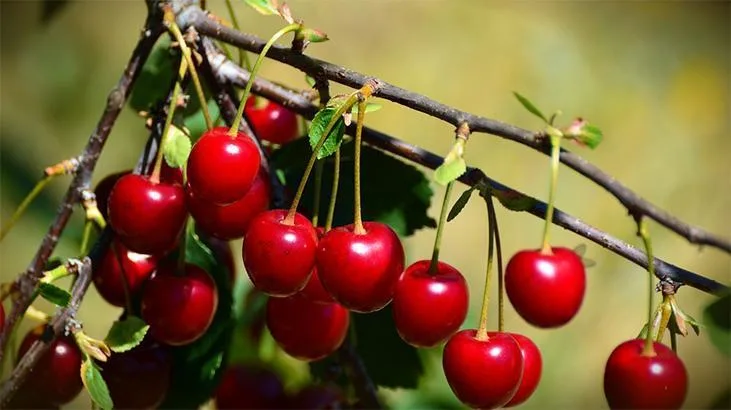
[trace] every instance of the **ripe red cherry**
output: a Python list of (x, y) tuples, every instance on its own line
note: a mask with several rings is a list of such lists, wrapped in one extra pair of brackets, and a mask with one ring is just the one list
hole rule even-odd
[(135, 298), (140, 292), (143, 285), (151, 275), (157, 266), (157, 260), (154, 256), (135, 253), (128, 250), (118, 239), (114, 238), (98, 265), (95, 265), (92, 274), (92, 279), (99, 294), (110, 304), (119, 307), (126, 307), (125, 286), (128, 290), (131, 298)]
[(276, 209), (261, 213), (252, 220), (243, 242), (243, 262), (249, 277), (257, 289), (266, 294), (273, 296), (281, 297), (293, 295), (304, 288), (310, 276), (315, 263), (315, 255), (317, 247), (317, 233), (311, 222), (301, 214), (295, 214), (294, 225), (289, 225), (284, 222), (287, 215), (287, 210)]
[(624, 342), (614, 349), (607, 362), (604, 375), (604, 393), (610, 408), (615, 409), (635, 408), (650, 409), (676, 409), (681, 407), (685, 399), (687, 391), (687, 373), (684, 365), (680, 358), (668, 347), (660, 343), (654, 342), (655, 356), (650, 357), (642, 354), (645, 342), (641, 339), (635, 339)]
[(5, 312), (2, 303), (2, 301), (0, 301), (0, 331), (1, 333), (4, 328), (5, 320)]
[(155, 340), (172, 346), (189, 344), (201, 337), (209, 327), (211, 323), (218, 304), (218, 298), (216, 285), (212, 277), (204, 269), (192, 264), (185, 264), (185, 271), (181, 274), (175, 271), (175, 264), (166, 264), (160, 266), (154, 275), (144, 287), (141, 306), (141, 316), (150, 327), (149, 332)]
[(194, 145), (190, 153), (187, 164), (187, 170), (188, 182), (196, 197), (203, 201), (224, 205), (232, 203), (242, 198), (249, 189), (259, 171), (261, 159), (259, 151), (252, 139), (240, 132), (234, 137), (228, 134), (228, 127), (216, 127), (204, 133)]
[(353, 224), (331, 230), (324, 235), (318, 247), (317, 258), (317, 265), (319, 277), (324, 287), (341, 304), (354, 312), (367, 313), (380, 310), (392, 300), (397, 281), (404, 269), (404, 250), (396, 233), (387, 225), (376, 222), (365, 222), (363, 225), (366, 231), (363, 235), (355, 233)]
[(512, 407), (523, 403), (531, 396), (537, 387), (540, 380), (542, 369), (542, 360), (540, 351), (533, 341), (527, 337), (519, 334), (509, 333), (515, 339), (519, 346), (521, 351), (524, 365), (522, 377), (520, 384), (517, 391), (513, 397), (504, 407)]
[(243, 197), (228, 205), (219, 205), (198, 198), (188, 184), (186, 188), (186, 196), (188, 208), (197, 225), (198, 229), (214, 237), (225, 240), (229, 240), (243, 237), (253, 217), (268, 209), (270, 198), (270, 185), (266, 171), (261, 170), (255, 179), (250, 188)]
[(131, 251), (144, 254), (160, 254), (172, 250), (177, 244), (184, 227), (187, 214), (183, 189), (179, 184), (156, 183), (151, 181), (149, 177), (133, 174), (128, 174), (120, 178), (113, 188), (109, 198), (108, 208), (109, 222), (122, 243)]
[(143, 409), (157, 408), (163, 401), (169, 388), (172, 364), (172, 356), (165, 346), (152, 342), (148, 338), (135, 348), (126, 352), (112, 354), (105, 363), (98, 363), (101, 368), (104, 379), (108, 387), (115, 408), (126, 409)]
[(519, 345), (510, 334), (501, 332), (488, 332), (488, 339), (483, 341), (476, 338), (477, 331), (473, 329), (467, 329), (454, 334), (446, 344), (443, 354), (443, 367), (448, 383), (456, 397), (462, 402), (470, 407), (484, 409), (501, 407), (511, 399), (518, 389), (523, 371), (523, 361)]
[(123, 176), (132, 173), (132, 169), (114, 173), (106, 176), (97, 184), (94, 191), (98, 208), (105, 220), (108, 219), (108, 202), (109, 196), (116, 182)]
[(284, 387), (278, 375), (272, 371), (261, 366), (248, 364), (249, 365), (238, 365), (227, 368), (215, 393), (216, 408), (221, 410), (228, 409), (282, 409), (285, 396)]
[(576, 315), (582, 304), (586, 286), (586, 280), (585, 269), (581, 259), (570, 249), (555, 246), (551, 255), (543, 255), (540, 250), (524, 250), (517, 253), (513, 256), (506, 267), (505, 280), (505, 289), (511, 303), (522, 318), (532, 325), (543, 328), (559, 327), (567, 323)]
[(457, 269), (443, 262), (438, 262), (435, 274), (429, 274), (430, 260), (418, 261), (407, 267), (397, 283), (393, 299), (393, 315), (396, 329), (403, 340), (416, 347), (431, 347), (443, 341), (457, 331), (464, 321), (467, 314), (469, 297), (468, 289), (465, 279)]
[[(80, 374), (80, 368), (82, 361), (82, 355), (72, 335), (60, 335), (55, 341), (50, 344), (49, 348), (31, 370), (23, 388), (36, 395), (42, 397), (45, 402), (53, 406), (60, 406), (73, 400), (81, 391), (83, 386)], [(18, 362), (26, 353), (35, 341), (39, 340), (45, 329), (45, 325), (39, 325), (31, 330), (25, 337), (21, 343), (18, 358)]]
[(344, 341), (349, 325), (349, 312), (339, 304), (333, 303), (329, 304), (315, 303), (296, 295), (285, 298), (276, 298), (270, 297), (267, 302), (266, 313), (266, 324), (273, 337), (286, 353), (300, 360), (311, 361), (322, 359), (337, 350)]
[(161, 164), (160, 177), (160, 181), (166, 183), (174, 183), (182, 186), (184, 182), (183, 173), (182, 168), (174, 168), (168, 165), (164, 159)]
[(324, 288), (317, 272), (316, 266), (312, 271), (312, 273), (306, 285), (298, 294), (304, 298), (316, 303), (334, 303), (335, 300), (331, 294)]
[(283, 106), (263, 98), (257, 98), (252, 96), (247, 99), (245, 107), (245, 112), (256, 135), (262, 140), (268, 141), (277, 144), (284, 144), (296, 138), (299, 132), (299, 128), (296, 114)]

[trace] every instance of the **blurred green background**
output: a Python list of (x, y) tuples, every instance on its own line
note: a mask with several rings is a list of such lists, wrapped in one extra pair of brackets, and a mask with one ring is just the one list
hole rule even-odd
[[(533, 129), (542, 125), (516, 102), (510, 92), (519, 90), (545, 111), (563, 110), (560, 125), (579, 115), (602, 127), (606, 139), (596, 152), (567, 145), (660, 207), (690, 223), (729, 236), (731, 198), (730, 139), (731, 5), (727, 2), (577, 2), (530, 1), (501, 3), (475, 1), (288, 1), (296, 16), (327, 32), (332, 41), (311, 46), (306, 53), (358, 70), (465, 110)], [(1, 196), (2, 218), (6, 220), (48, 165), (78, 154), (101, 113), (108, 91), (115, 85), (139, 34), (146, 10), (142, 1), (73, 1), (49, 25), (40, 24), (41, 2), (1, 1), (0, 24), (2, 46), (0, 76)], [(530, 335), (544, 352), (543, 382), (525, 408), (603, 408), (602, 375), (605, 360), (617, 344), (637, 334), (644, 321), (646, 280), (642, 269), (589, 242), (587, 256), (598, 263), (588, 271), (589, 287), (583, 310), (567, 327), (549, 331), (530, 328), (509, 308), (505, 317), (509, 330)], [(547, 193), (548, 157), (492, 136), (476, 135), (469, 141), (467, 161), (496, 179), (543, 199)], [(442, 257), (467, 275), (473, 296), (466, 327), (475, 327), (484, 277), (486, 245), (486, 217), (480, 201), (474, 201), (446, 228)], [(617, 200), (572, 171), (562, 167), (556, 206), (637, 246), (634, 224)], [(9, 281), (26, 267), (55, 212), (69, 179), (60, 178), (41, 196), (0, 247), (1, 281)], [(691, 376), (686, 408), (709, 407), (731, 383), (731, 361), (716, 351), (706, 335), (681, 339), (679, 350)], [(385, 108), (367, 118), (368, 125), (439, 153), (446, 153), (452, 140), (452, 126), (381, 100)], [(727, 284), (731, 282), (730, 256), (714, 249), (698, 248), (656, 224), (650, 224), (657, 256)], [(141, 118), (127, 108), (116, 124), (93, 179), (133, 166), (147, 136)], [(536, 217), (499, 210), (506, 258), (519, 249), (539, 246), (542, 223)], [(102, 337), (120, 311), (106, 306), (92, 288), (79, 315), (90, 335)], [(456, 405), (443, 377), (438, 355), (427, 355), (427, 373), (419, 389)], [(236, 8), (245, 30), (266, 38), (281, 26), (281, 19), (260, 16), (239, 1)], [(263, 76), (297, 87), (306, 87), (301, 73), (272, 61), (263, 65)], [(406, 240), (408, 262), (429, 257), (434, 232), (427, 229)], [(77, 251), (83, 221), (75, 214), (56, 254), (73, 257)], [(677, 297), (686, 311), (697, 317), (712, 297), (685, 287)], [(403, 390), (385, 393), (396, 407), (420, 407), (419, 398)], [(571, 247), (587, 241), (565, 231), (554, 229), (553, 243)], [(208, 0), (211, 9), (226, 17), (223, 0)], [(87, 408), (90, 402), (82, 395), (69, 408)], [(437, 217), (439, 199), (430, 213)], [(436, 199), (444, 190), (434, 185)]]

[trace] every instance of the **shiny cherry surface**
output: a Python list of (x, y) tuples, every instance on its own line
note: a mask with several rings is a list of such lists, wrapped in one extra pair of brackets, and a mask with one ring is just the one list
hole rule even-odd
[(125, 287), (133, 300), (139, 295), (144, 284), (149, 278), (157, 266), (157, 258), (151, 255), (139, 254), (128, 250), (116, 237), (111, 242), (106, 252), (99, 263), (95, 265), (92, 274), (92, 279), (96, 289), (105, 301), (117, 307), (126, 307)]

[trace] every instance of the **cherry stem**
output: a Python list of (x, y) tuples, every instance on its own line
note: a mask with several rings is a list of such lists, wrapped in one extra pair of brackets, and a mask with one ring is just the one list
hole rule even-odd
[(248, 96), (252, 87), (257, 74), (265, 58), (266, 54), (276, 41), (287, 33), (301, 30), (302, 26), (300, 23), (294, 23), (286, 26), (275, 33), (268, 41), (263, 48), (254, 64), (253, 68), (250, 71), (250, 75), (243, 92), (236, 116), (229, 130), (229, 134), (233, 137), (237, 135), (238, 130), (243, 117), (244, 110)]
[(476, 336), (476, 340), (484, 341), (488, 339), (487, 332), (487, 328), (489, 304), (489, 296), (491, 285), (492, 270), (494, 250), (494, 240), (495, 234), (491, 219), (488, 216), (488, 253), (485, 284), (479, 325)]
[(358, 104), (358, 111), (354, 147), (354, 233), (357, 235), (361, 235), (367, 233), (363, 225), (361, 209), (361, 189), (360, 185), (361, 179), (361, 156), (362, 132), (366, 108), (366, 97), (359, 93)]
[(183, 234), (179, 242), (178, 247), (179, 251), (178, 254), (177, 265), (175, 270), (175, 274), (179, 276), (185, 276), (186, 256), (187, 243), (189, 235), (192, 236), (196, 235), (195, 230), (195, 225), (194, 220), (189, 214), (186, 218), (185, 227)]
[[(648, 326), (651, 324), (653, 315), (653, 302), (652, 304), (654, 289), (653, 285), (655, 274), (655, 270), (652, 243), (645, 219), (641, 215), (637, 218), (638, 232), (639, 236), (642, 238), (647, 257), (648, 265)], [(652, 331), (649, 328), (648, 330), (642, 355), (650, 357), (655, 356), (655, 350), (654, 352)]]
[(324, 164), (324, 160), (317, 160), (315, 168), (315, 180), (314, 193), (312, 213), (312, 223), (314, 227), (318, 226), (319, 219), (321, 198), (322, 186), (322, 181)]
[(439, 254), (442, 240), (443, 232), (446, 223), (446, 219), (449, 201), (454, 183), (454, 181), (450, 181), (447, 185), (444, 195), (437, 227), (431, 260), (429, 267), (428, 272), (432, 276), (438, 273)]
[(676, 332), (670, 332), (670, 340), (671, 348), (677, 355), (677, 337), (675, 333)]
[(23, 317), (28, 318), (37, 322), (40, 324), (47, 324), (51, 319), (50, 315), (38, 309), (33, 306), (29, 306), (27, 310), (24, 313)]
[(132, 304), (131, 293), (127, 275), (126, 276), (125, 267), (123, 261), (118, 248), (114, 242), (110, 243), (110, 247), (113, 252), (116, 261), (119, 267), (122, 274), (122, 284), (124, 295), (125, 303), (125, 307), (128, 313), (134, 312)]
[(80, 248), (80, 255), (86, 255), (93, 226), (93, 222), (89, 220), (85, 221)]
[[(214, 125), (209, 112), (207, 100), (197, 73), (190, 48), (188, 47), (184, 37), (178, 26), (175, 22), (175, 18), (171, 10), (167, 9), (165, 12), (164, 18), (166, 25), (173, 35), (178, 43), (184, 58), (187, 63), (187, 69), (189, 70), (193, 84), (200, 102), (207, 129), (211, 129)], [(182, 78), (184, 74), (179, 74), (180, 78)]]
[(499, 227), (492, 195), (487, 195), (486, 199), (488, 211), (488, 217), (490, 222), (490, 226), (493, 232), (495, 240), (495, 248), (497, 256), (498, 278), (498, 331), (501, 332), (504, 330), (504, 276), (502, 251)]
[(30, 204), (41, 192), (52, 178), (52, 176), (44, 176), (34, 187), (28, 195), (23, 200), (9, 220), (5, 224), (0, 231), (0, 242), (4, 238), (27, 209)]
[[(231, 0), (225, 0), (225, 3), (234, 28), (238, 31), (241, 31), (237, 16), (236, 15)], [(248, 58), (248, 54), (242, 48), (238, 48), (238, 65), (244, 67), (249, 71), (251, 71), (251, 64)]]
[(325, 232), (329, 231), (332, 227), (337, 199), (338, 190), (339, 186), (340, 166), (340, 162), (341, 158), (340, 148), (338, 147), (335, 151), (334, 156), (334, 160), (333, 179), (330, 198), (327, 215), (324, 228)]
[[(159, 183), (163, 157), (164, 148), (168, 141), (170, 132), (170, 128), (172, 124), (179, 94), (181, 91), (180, 81), (176, 81), (170, 100), (168, 108), (168, 111), (162, 132), (160, 143), (156, 155), (155, 165), (149, 180), (154, 183)], [(185, 74), (188, 63), (184, 60), (181, 60), (179, 71), (179, 78), (182, 78)]]
[(541, 251), (542, 255), (552, 255), (552, 250), (550, 244), (549, 229), (552, 223), (554, 211), (554, 206), (555, 194), (559, 169), (560, 149), (561, 135), (550, 135), (551, 153), (551, 158), (550, 181), (547, 208), (545, 215), (545, 221), (543, 235), (543, 241)]
[(68, 268), (68, 264), (62, 264), (57, 267), (45, 272), (41, 280), (40, 281), (44, 283), (51, 283), (55, 281), (70, 275), (71, 273)]

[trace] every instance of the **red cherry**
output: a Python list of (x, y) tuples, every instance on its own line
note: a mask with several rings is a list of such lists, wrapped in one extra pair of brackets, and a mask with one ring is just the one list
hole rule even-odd
[(326, 304), (312, 302), (296, 295), (285, 298), (276, 298), (270, 297), (267, 302), (266, 313), (266, 324), (272, 335), (282, 349), (289, 355), (301, 360), (310, 361), (322, 359), (337, 350), (343, 342), (347, 333), (350, 318), (348, 310), (336, 303)]
[(296, 114), (283, 106), (263, 98), (258, 99), (251, 95), (247, 100), (245, 107), (245, 112), (256, 135), (262, 140), (268, 141), (277, 144), (284, 144), (296, 138), (299, 133), (299, 128)]
[(0, 331), (1, 333), (4, 328), (5, 320), (5, 312), (2, 303), (2, 301), (0, 301)]
[(108, 211), (110, 224), (122, 243), (131, 251), (144, 254), (160, 254), (172, 250), (177, 244), (183, 230), (187, 216), (183, 188), (178, 184), (155, 183), (151, 181), (149, 177), (134, 174), (130, 174), (121, 177), (115, 185), (109, 197)]
[(103, 377), (108, 387), (115, 408), (126, 409), (143, 409), (157, 408), (163, 401), (169, 388), (172, 364), (172, 356), (165, 346), (146, 340), (139, 345), (126, 352), (112, 354), (105, 363), (98, 363), (102, 370)]
[(257, 289), (266, 294), (280, 297), (293, 295), (304, 288), (310, 276), (315, 263), (315, 255), (317, 247), (317, 234), (311, 222), (301, 214), (296, 214), (293, 225), (288, 225), (284, 223), (287, 214), (286, 210), (277, 209), (261, 213), (252, 220), (243, 242), (243, 262), (249, 277)]
[(524, 250), (517, 253), (513, 256), (506, 267), (505, 280), (505, 289), (511, 303), (522, 318), (532, 325), (543, 328), (559, 327), (569, 322), (577, 313), (582, 304), (586, 286), (586, 280), (585, 269), (581, 259), (570, 249), (559, 247), (554, 247), (552, 255), (546, 255), (537, 250)]
[(681, 407), (685, 399), (687, 391), (687, 373), (684, 365), (680, 358), (668, 347), (658, 342), (653, 342), (655, 356), (650, 357), (642, 354), (645, 342), (641, 339), (635, 339), (624, 342), (614, 349), (607, 362), (604, 375), (604, 393), (610, 408), (615, 409), (635, 408), (650, 409), (676, 409)]
[(212, 277), (204, 269), (192, 264), (185, 264), (185, 271), (182, 275), (175, 271), (176, 266), (172, 264), (166, 264), (159, 267), (155, 274), (144, 287), (141, 306), (141, 316), (150, 327), (149, 332), (154, 339), (160, 342), (175, 346), (189, 344), (201, 337), (209, 327), (211, 323), (218, 304), (218, 298), (216, 285)]
[(228, 127), (216, 127), (204, 133), (194, 145), (190, 153), (187, 164), (187, 170), (188, 182), (196, 197), (203, 201), (211, 202), (223, 205), (232, 203), (242, 198), (250, 188), (260, 168), (261, 157), (257, 147), (251, 138), (240, 132), (234, 137), (228, 134)]
[(515, 339), (519, 346), (521, 351), (524, 365), (522, 377), (520, 384), (517, 391), (513, 397), (504, 407), (512, 407), (523, 403), (531, 396), (537, 387), (540, 380), (542, 369), (542, 360), (540, 351), (533, 341), (527, 337), (519, 334), (509, 333)]
[(392, 300), (396, 285), (404, 267), (404, 250), (396, 233), (387, 225), (376, 222), (364, 222), (365, 234), (355, 234), (353, 224), (333, 229), (326, 233), (319, 243), (317, 255), (317, 265), (319, 277), (324, 287), (341, 304), (351, 310), (361, 313), (367, 313), (380, 310)]
[(488, 340), (476, 340), (476, 329), (467, 329), (454, 334), (446, 344), (443, 354), (443, 368), (449, 385), (456, 396), (459, 400), (470, 407), (483, 409), (500, 407), (504, 405), (511, 399), (518, 389), (523, 371), (523, 361), (520, 348), (515, 340), (510, 334), (501, 332), (488, 332)]
[(229, 240), (243, 237), (253, 217), (268, 209), (270, 198), (270, 187), (266, 171), (261, 170), (249, 189), (243, 197), (228, 205), (220, 205), (200, 199), (194, 194), (189, 184), (186, 188), (186, 196), (188, 208), (198, 227), (202, 231), (214, 237), (225, 240)]
[(309, 385), (302, 389), (290, 398), (288, 408), (293, 409), (339, 409), (344, 408), (343, 403), (346, 399), (344, 392), (340, 388), (335, 385)]
[(443, 262), (438, 262), (437, 271), (433, 275), (429, 273), (430, 260), (418, 261), (407, 267), (397, 283), (393, 299), (393, 315), (396, 329), (403, 340), (416, 347), (431, 347), (442, 342), (457, 331), (464, 321), (467, 314), (469, 298), (468, 286), (462, 274), (455, 268)]
[(331, 294), (324, 288), (317, 272), (316, 266), (312, 271), (312, 273), (306, 285), (298, 294), (304, 298), (316, 303), (334, 303), (335, 300)]
[(108, 219), (108, 202), (109, 196), (116, 182), (123, 176), (132, 173), (132, 170), (127, 170), (108, 175), (101, 180), (96, 186), (94, 191), (98, 208), (105, 220)]
[(160, 176), (159, 177), (161, 182), (182, 185), (184, 184), (183, 172), (182, 168), (174, 168), (168, 165), (164, 159), (161, 164)]
[[(24, 385), (24, 389), (38, 396), (43, 397), (43, 401), (53, 406), (60, 406), (73, 400), (81, 391), (83, 386), (80, 374), (80, 367), (82, 363), (82, 355), (72, 335), (60, 335), (55, 341), (51, 343), (48, 349), (32, 369)], [(39, 340), (44, 333), (45, 325), (39, 325), (31, 330), (25, 337), (21, 343), (18, 358), (18, 363), (35, 341)]]
[(157, 261), (154, 256), (135, 253), (128, 250), (118, 239), (114, 238), (98, 265), (93, 266), (92, 279), (99, 294), (110, 304), (119, 307), (125, 307), (126, 303), (125, 292), (125, 286), (133, 299), (140, 293), (143, 285), (151, 275), (157, 266)]
[(263, 367), (255, 365), (237, 365), (226, 369), (219, 385), (215, 393), (216, 408), (221, 410), (228, 409), (281, 409), (285, 394), (283, 385), (278, 375), (272, 371)]

